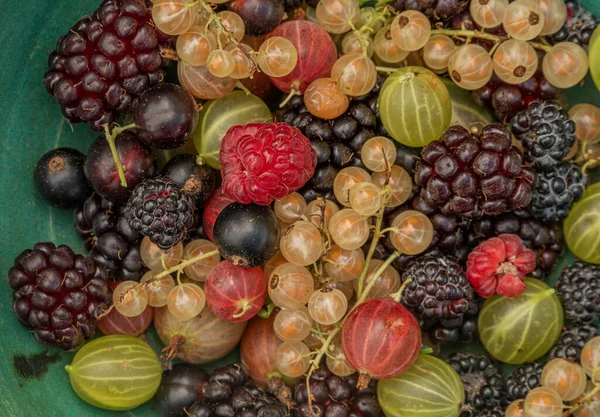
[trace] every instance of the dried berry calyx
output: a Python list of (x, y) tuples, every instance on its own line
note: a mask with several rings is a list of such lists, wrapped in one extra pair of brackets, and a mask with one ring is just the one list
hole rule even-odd
[(485, 298), (498, 294), (509, 297), (513, 297), (522, 293), (526, 288), (524, 281), (527, 274), (535, 269), (536, 262), (534, 252), (529, 249), (524, 248), (521, 240), (518, 236), (510, 234), (503, 234), (497, 237), (486, 240), (478, 246), (469, 254), (467, 262), (467, 277), (479, 295)]

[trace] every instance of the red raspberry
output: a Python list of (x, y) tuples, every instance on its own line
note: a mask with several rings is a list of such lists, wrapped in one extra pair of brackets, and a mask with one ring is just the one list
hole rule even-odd
[(504, 296), (511, 297), (521, 294), (526, 288), (524, 283), (525, 275), (533, 271), (536, 265), (535, 253), (529, 249), (524, 248), (521, 239), (515, 234), (502, 234), (497, 237), (486, 240), (476, 247), (468, 256), (466, 273), (468, 279), (478, 294), (484, 298), (488, 298), (497, 293)]
[(225, 193), (240, 203), (246, 204), (253, 202), (257, 204), (266, 205), (291, 193), (300, 188), (312, 177), (316, 164), (316, 155), (308, 139), (296, 128), (284, 123), (253, 123), (243, 126), (235, 126), (229, 129), (223, 138), (220, 154), (221, 172), (223, 179), (222, 188)]

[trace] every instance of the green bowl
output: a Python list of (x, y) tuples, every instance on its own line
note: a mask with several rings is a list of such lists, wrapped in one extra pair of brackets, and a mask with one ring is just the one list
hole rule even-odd
[[(153, 408), (152, 401), (134, 410), (125, 412), (105, 411), (82, 402), (71, 389), (68, 374), (63, 368), (71, 362), (74, 354), (64, 352), (57, 348), (48, 348), (36, 341), (26, 328), (20, 325), (12, 313), (12, 293), (5, 276), (18, 254), (41, 240), (70, 245), (75, 251), (83, 253), (84, 249), (73, 228), (72, 211), (52, 208), (38, 197), (33, 186), (32, 175), (34, 165), (44, 153), (61, 146), (73, 147), (85, 153), (96, 135), (86, 124), (70, 125), (61, 115), (59, 107), (43, 87), (42, 78), (47, 68), (47, 56), (54, 50), (57, 40), (79, 19), (94, 12), (101, 0), (80, 0), (28, 1), (17, 4), (6, 0), (0, 0), (0, 7), (3, 11), (2, 48), (1, 53), (3, 67), (0, 73), (1, 96), (0, 105), (4, 119), (0, 127), (0, 189), (6, 197), (0, 201), (0, 229), (2, 236), (1, 269), (4, 279), (0, 279), (0, 367), (0, 417), (105, 417), (118, 415), (129, 416), (157, 417), (161, 414)], [(239, 361), (239, 354), (234, 352), (219, 362), (205, 368), (211, 369), (220, 365)], [(153, 330), (148, 335), (149, 342), (158, 352), (163, 346)]]
[[(0, 200), (0, 230), (2, 238), (1, 270), (5, 277), (15, 257), (23, 250), (31, 247), (39, 241), (51, 241), (57, 244), (66, 244), (83, 253), (83, 247), (72, 226), (72, 212), (52, 208), (41, 200), (35, 192), (32, 181), (32, 168), (42, 154), (60, 146), (73, 147), (85, 152), (96, 135), (84, 124), (70, 125), (62, 118), (58, 106), (43, 88), (42, 78), (47, 66), (47, 57), (54, 48), (57, 39), (80, 18), (89, 14), (99, 5), (99, 0), (67, 0), (14, 2), (7, 0), (0, 0), (3, 18), (0, 81), (1, 113), (4, 118), (0, 128), (0, 189), (3, 196)], [(121, 415), (128, 416), (159, 417), (151, 402), (129, 412), (104, 411), (90, 406), (79, 399), (72, 390), (64, 366), (71, 362), (74, 353), (66, 353), (56, 348), (48, 348), (36, 341), (26, 328), (20, 325), (12, 313), (11, 291), (5, 278), (0, 280), (0, 359), (0, 417), (104, 417)], [(585, 101), (600, 104), (600, 95), (592, 83), (586, 80), (585, 86), (569, 93), (572, 102)], [(234, 352), (217, 363), (211, 364), (207, 369), (240, 360), (238, 353)], [(162, 347), (155, 333), (150, 331), (148, 338), (151, 345), (157, 350)], [(567, 264), (572, 258), (565, 258), (562, 263)]]

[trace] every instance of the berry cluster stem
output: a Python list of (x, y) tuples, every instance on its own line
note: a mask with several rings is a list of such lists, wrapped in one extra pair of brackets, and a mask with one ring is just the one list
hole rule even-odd
[(219, 49), (221, 49), (221, 45), (220, 34), (224, 33), (231, 43), (235, 45), (248, 59), (250, 63), (252, 69), (252, 73), (256, 71), (256, 66), (253, 60), (248, 52), (236, 38), (233, 33), (228, 30), (223, 24), (221, 20), (221, 17), (217, 15), (211, 6), (207, 1), (203, 0), (198, 0), (197, 2), (206, 12), (209, 17), (206, 26), (206, 30), (213, 21), (216, 25), (218, 34), (217, 39), (219, 45)]
[[(369, 250), (365, 259), (365, 264), (358, 279), (357, 297), (360, 300), (363, 294), (364, 285), (367, 273), (368, 267), (372, 259), (380, 238), (383, 236), (382, 227), (384, 212), (387, 204), (391, 196), (390, 193), (390, 188), (387, 183), (384, 189), (384, 196), (381, 207), (375, 216), (376, 220), (375, 229)], [(399, 253), (392, 261), (400, 255)], [(375, 278), (371, 282), (375, 283)], [(358, 301), (355, 305), (359, 305)], [(389, 175), (389, 169), (388, 171), (388, 177)]]
[(103, 125), (105, 136), (115, 163), (115, 167), (117, 170), (118, 175), (122, 186), (126, 188), (127, 187), (127, 183), (125, 175), (124, 168), (120, 160), (116, 146), (116, 137), (124, 131), (136, 128), (136, 124), (132, 124), (122, 127), (117, 126), (112, 129), (112, 132), (109, 128), (109, 123)]
[[(462, 29), (461, 30), (445, 29), (436, 29), (431, 31), (431, 35), (445, 35), (451, 37), (457, 37), (466, 38), (468, 44), (472, 38), (488, 40), (495, 42), (497, 44), (501, 43), (512, 38), (505, 36), (501, 36), (479, 31)], [(532, 42), (528, 42), (533, 48), (549, 52), (552, 48), (552, 46), (541, 43)]]
[(588, 401), (592, 400), (594, 396), (600, 393), (600, 383), (596, 382), (593, 389), (580, 400), (573, 406), (565, 412), (563, 413), (563, 417), (567, 417), (571, 415), (580, 408), (585, 405)]
[[(159, 280), (174, 272), (180, 272), (185, 268), (197, 262), (215, 255), (219, 254), (219, 250), (215, 250), (199, 255), (182, 262), (154, 276), (150, 279), (144, 282), (139, 283), (131, 287), (121, 294), (120, 298), (121, 300), (132, 293), (145, 287), (151, 283)], [(97, 321), (105, 317), (111, 312), (114, 307), (114, 302), (110, 307), (101, 314), (96, 317)], [(178, 275), (177, 279), (180, 285), (181, 284)]]

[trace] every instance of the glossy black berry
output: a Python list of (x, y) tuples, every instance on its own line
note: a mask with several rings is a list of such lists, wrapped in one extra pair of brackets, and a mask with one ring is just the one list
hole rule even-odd
[(249, 268), (263, 265), (276, 253), (279, 246), (280, 234), (280, 225), (275, 213), (268, 207), (252, 203), (250, 204), (232, 203), (223, 209), (215, 221), (213, 235), (215, 244), (223, 257), (236, 265)]
[(185, 192), (193, 197), (198, 205), (204, 205), (208, 200), (216, 187), (217, 181), (217, 173), (205, 163), (199, 164), (195, 155), (187, 154), (181, 154), (175, 156), (168, 161), (161, 171), (161, 175), (168, 177), (180, 186)]
[(198, 388), (198, 399), (192, 406), (188, 408), (185, 415), (189, 417), (286, 417), (290, 415), (290, 410), (276, 398), (268, 394), (256, 386), (241, 369), (240, 365), (230, 365), (224, 368), (218, 368), (211, 374), (207, 382), (201, 382)]
[(169, 149), (181, 146), (187, 141), (195, 128), (198, 116), (195, 100), (188, 91), (178, 85), (165, 83), (146, 90), (139, 98), (132, 111), (134, 122), (138, 130), (139, 137), (149, 146), (156, 149)]
[(83, 203), (92, 192), (91, 188), (84, 173), (85, 155), (73, 148), (57, 148), (43, 155), (37, 163), (34, 169), (33, 177), (35, 188), (44, 201), (55, 207), (63, 209), (73, 208)]
[(153, 177), (157, 174), (157, 162), (151, 149), (139, 139), (137, 135), (130, 131), (126, 131), (116, 136), (115, 145), (120, 161), (124, 168), (125, 177), (127, 182), (127, 187), (122, 186), (109, 145), (104, 135), (100, 136), (91, 144), (86, 157), (85, 166), (85, 173), (94, 191), (101, 196), (117, 204), (126, 204), (134, 188), (145, 179)]
[(198, 389), (201, 383), (208, 380), (208, 374), (201, 368), (189, 364), (182, 363), (173, 365), (172, 369), (163, 372), (161, 384), (156, 394), (155, 407), (161, 412), (163, 417), (185, 417), (185, 413), (184, 409), (188, 409), (197, 401), (199, 394)]

